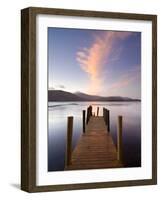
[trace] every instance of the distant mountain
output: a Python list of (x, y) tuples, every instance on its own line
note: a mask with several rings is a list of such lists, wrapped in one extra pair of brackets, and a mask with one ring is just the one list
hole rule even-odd
[(106, 97), (94, 95), (90, 95), (83, 93), (80, 92), (72, 93), (60, 90), (49, 90), (48, 93), (48, 100), (51, 101), (141, 101), (138, 99), (134, 99), (126, 97), (116, 96), (112, 96)]
[(48, 100), (51, 101), (84, 101), (84, 99), (79, 97), (79, 96), (76, 95), (72, 93), (60, 90), (48, 90)]
[(97, 101), (95, 100), (102, 98), (99, 96), (94, 95), (90, 95), (83, 93), (79, 92), (75, 92), (74, 94), (81, 98), (88, 100), (90, 99), (91, 100)]
[(73, 93), (80, 97), (87, 100), (94, 101), (139, 101), (138, 99), (134, 99), (126, 97), (116, 96), (112, 96), (106, 97), (95, 95), (90, 95), (83, 93), (79, 92), (75, 92), (77, 93)]

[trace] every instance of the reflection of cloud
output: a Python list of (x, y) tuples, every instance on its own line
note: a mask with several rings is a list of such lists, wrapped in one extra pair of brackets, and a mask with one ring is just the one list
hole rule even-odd
[(125, 39), (133, 33), (129, 32), (123, 32), (111, 31), (107, 31), (102, 34), (98, 35), (100, 36), (96, 35), (94, 41), (90, 47), (88, 48), (84, 48), (77, 52), (77, 60), (79, 63), (82, 69), (83, 70), (88, 74), (90, 79), (89, 92), (92, 93), (97, 93), (100, 91), (102, 83), (102, 79), (103, 77), (101, 75), (103, 68), (104, 63), (108, 64), (110, 54), (118, 50), (113, 49), (113, 47), (114, 43), (120, 40), (124, 40)]

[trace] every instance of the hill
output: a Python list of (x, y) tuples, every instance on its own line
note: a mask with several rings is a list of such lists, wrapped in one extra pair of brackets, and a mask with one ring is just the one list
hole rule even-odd
[(66, 91), (58, 90), (48, 90), (48, 100), (51, 101), (141, 101), (138, 99), (134, 99), (126, 97), (116, 96), (112, 96), (106, 97), (94, 95), (90, 95), (83, 93), (80, 92), (72, 93)]
[(85, 100), (80, 97), (72, 93), (60, 90), (49, 90), (48, 93), (48, 100), (51, 101), (83, 101)]

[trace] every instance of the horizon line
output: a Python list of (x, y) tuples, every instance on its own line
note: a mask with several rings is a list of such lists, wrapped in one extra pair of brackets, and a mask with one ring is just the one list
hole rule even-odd
[(67, 92), (73, 94), (77, 93), (81, 93), (85, 95), (93, 96), (104, 97), (102, 98), (107, 97), (121, 97), (133, 99), (140, 100), (141, 102), (141, 98), (130, 97), (126, 96), (115, 95), (111, 96), (105, 96), (94, 94), (90, 94), (83, 92), (79, 91), (71, 92), (66, 90), (60, 89), (48, 88), (48, 91), (55, 91), (53, 90)]

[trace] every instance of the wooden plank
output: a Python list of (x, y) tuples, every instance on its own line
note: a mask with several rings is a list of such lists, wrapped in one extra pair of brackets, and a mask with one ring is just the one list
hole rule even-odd
[(74, 150), (72, 153), (71, 164), (64, 169), (68, 170), (87, 169), (95, 169), (108, 168), (123, 167), (123, 164), (117, 158), (117, 151), (111, 135), (107, 130), (107, 126), (106, 125), (103, 117), (101, 116), (91, 116), (87, 126), (86, 124), (86, 131), (84, 135), (83, 133)]

